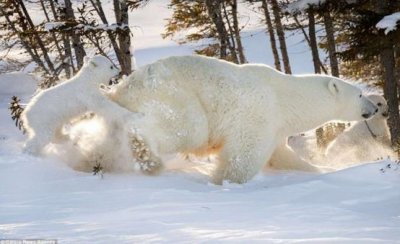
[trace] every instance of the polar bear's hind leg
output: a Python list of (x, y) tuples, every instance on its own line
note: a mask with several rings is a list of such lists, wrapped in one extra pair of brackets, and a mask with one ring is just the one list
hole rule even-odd
[(133, 156), (138, 161), (140, 168), (141, 171), (146, 174), (151, 175), (155, 175), (159, 174), (162, 170), (163, 169), (163, 165), (160, 159), (151, 152), (150, 148), (143, 138), (139, 135), (133, 131), (129, 133), (130, 140), (130, 144)]
[(260, 171), (272, 154), (273, 141), (267, 138), (257, 137), (249, 138), (240, 145), (232, 143), (224, 145), (219, 155), (219, 160), (212, 179), (213, 183), (218, 184), (222, 184), (223, 180), (227, 180), (233, 183), (245, 183), (253, 177)]

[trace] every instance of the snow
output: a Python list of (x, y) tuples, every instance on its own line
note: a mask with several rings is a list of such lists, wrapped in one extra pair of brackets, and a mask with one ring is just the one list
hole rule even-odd
[[(309, 7), (314, 5), (315, 6), (322, 5), (327, 1), (325, 0), (298, 0), (293, 2), (292, 2), (287, 5), (286, 10), (289, 12), (295, 13), (296, 12), (301, 12), (309, 8)], [(349, 4), (353, 4), (357, 2), (357, 0), (347, 0), (345, 1)]]
[(63, 22), (48, 22), (44, 24), (44, 27), (45, 31), (51, 31), (58, 28), (62, 27), (67, 23)]
[[(168, 161), (166, 171), (157, 177), (149, 177), (134, 172), (118, 173), (107, 173), (102, 177), (73, 170), (64, 164), (61, 159), (53, 157), (37, 158), (22, 153), (21, 148), (25, 138), (14, 125), (7, 108), (11, 95), (18, 94), (25, 103), (34, 92), (35, 80), (24, 74), (0, 74), (0, 127), (0, 239), (30, 239), (35, 238), (58, 239), (60, 243), (126, 243), (149, 242), (229, 242), (296, 243), (400, 243), (400, 166), (388, 159), (325, 174), (309, 174), (297, 172), (263, 172), (246, 184), (241, 185), (225, 183), (222, 187), (209, 183), (209, 173), (215, 165), (205, 160), (186, 161), (174, 156)], [(164, 1), (151, 1), (146, 8), (131, 15), (131, 22), (141, 26), (142, 34), (134, 36), (135, 57), (139, 66), (170, 55), (183, 55), (192, 53), (193, 46), (179, 46), (171, 41), (162, 39), (159, 35), (163, 20), (168, 14)], [(264, 29), (258, 26), (245, 31), (243, 37), (248, 59), (253, 62), (262, 62), (273, 65), (272, 56)], [(292, 33), (287, 39), (294, 73), (310, 73), (313, 69), (307, 45), (302, 40), (301, 35)]]
[(301, 12), (313, 5), (321, 5), (325, 3), (327, 1), (325, 0), (298, 0), (287, 5), (286, 10), (289, 12)]
[(6, 95), (13, 96), (11, 95), (29, 94), (33, 94), (36, 90), (38, 87), (38, 82), (34, 76), (29, 74), (18, 72), (12, 72), (14, 73), (10, 73), (0, 74), (0, 96)]
[[(81, 29), (84, 31), (96, 30), (109, 31), (115, 31), (118, 29), (123, 29), (128, 27), (128, 25), (124, 24), (120, 25), (115, 23), (113, 24), (108, 24), (110, 25), (104, 24), (100, 24), (95, 26), (79, 24), (73, 27), (69, 27), (75, 29)], [(65, 26), (67, 24), (64, 22), (46, 22), (43, 27), (45, 31), (51, 31)]]
[(400, 21), (400, 12), (397, 12), (386, 16), (376, 24), (376, 26), (378, 29), (382, 29), (384, 30), (386, 35), (390, 32), (396, 30), (398, 21)]

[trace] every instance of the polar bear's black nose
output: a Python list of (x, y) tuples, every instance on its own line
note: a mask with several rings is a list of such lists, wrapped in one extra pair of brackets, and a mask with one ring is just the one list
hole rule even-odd
[(378, 109), (376, 109), (375, 112), (376, 114), (378, 111)]
[(366, 119), (367, 119), (372, 115), (368, 113), (364, 113), (363, 115), (362, 113), (362, 117)]

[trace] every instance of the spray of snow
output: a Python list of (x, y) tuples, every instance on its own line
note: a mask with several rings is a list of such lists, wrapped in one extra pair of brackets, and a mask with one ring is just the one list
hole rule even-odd
[(359, 145), (346, 146), (339, 144), (337, 149), (341, 152), (334, 155), (326, 156), (326, 150), (317, 146), (317, 140), (315, 135), (315, 131), (310, 131), (300, 135), (290, 137), (288, 141), (289, 146), (302, 158), (325, 171), (330, 172), (340, 170), (358, 165), (389, 158), (394, 159), (396, 158), (396, 154), (390, 146), (381, 143), (377, 141), (373, 143), (367, 143), (362, 145), (364, 149), (360, 155)]
[(54, 144), (49, 148), (48, 153), (51, 156), (62, 160), (68, 165), (76, 170), (87, 172), (92, 171), (95, 166), (100, 164), (105, 172), (131, 172), (135, 170), (136, 163), (132, 157), (129, 147), (128, 137), (118, 123), (109, 122), (98, 116), (94, 115), (94, 117), (84, 117), (74, 122), (69, 126), (65, 128), (65, 132), (68, 137), (68, 142), (60, 144)]

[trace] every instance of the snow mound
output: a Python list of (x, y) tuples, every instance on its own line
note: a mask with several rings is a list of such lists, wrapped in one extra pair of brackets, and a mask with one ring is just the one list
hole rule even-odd
[(12, 72), (14, 73), (10, 73), (0, 74), (0, 96), (25, 95), (31, 95), (35, 92), (38, 87), (38, 82), (34, 76), (29, 74), (18, 72)]

